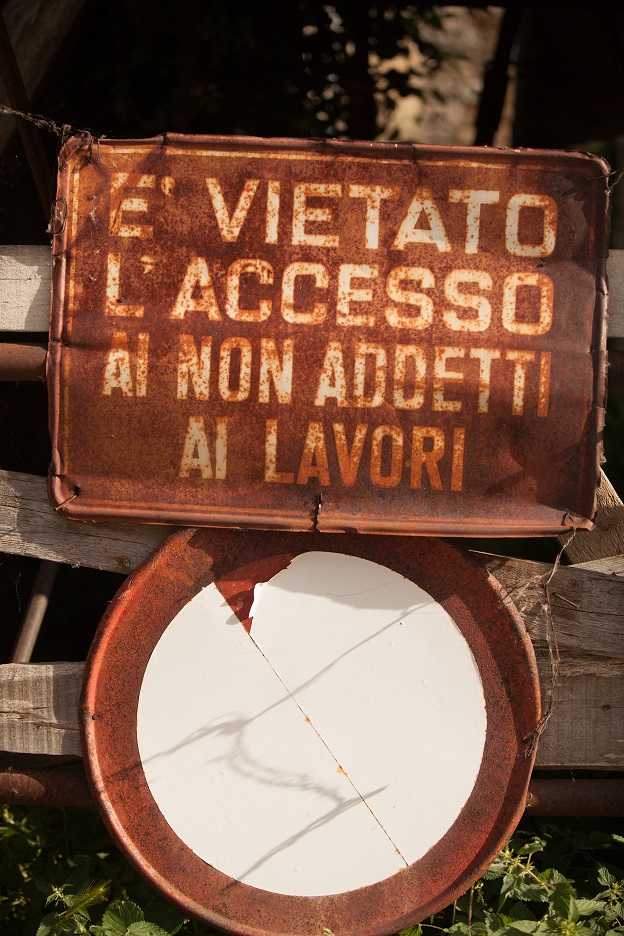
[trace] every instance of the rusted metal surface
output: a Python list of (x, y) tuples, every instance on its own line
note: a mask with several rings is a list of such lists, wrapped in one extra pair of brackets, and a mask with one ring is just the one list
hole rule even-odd
[[(42, 346), (7, 344), (0, 344), (0, 380), (33, 381), (45, 381), (47, 349)], [(611, 349), (608, 353), (608, 386), (613, 389), (624, 389), (624, 351)]]
[[(624, 816), (624, 781), (615, 779), (556, 779), (532, 778), (529, 784), (526, 800), (525, 813), (533, 816), (586, 816), (619, 817)], [(83, 769), (76, 767), (55, 767), (26, 770), (0, 771), (0, 802), (15, 805), (42, 805), (64, 807), (94, 807), (95, 803)]]
[[(466, 555), (442, 540), (347, 536), (311, 538), (302, 534), (207, 531), (188, 529), (177, 532), (128, 579), (110, 607), (98, 631), (86, 666), (81, 718), (87, 772), (95, 800), (113, 836), (137, 868), (171, 899), (202, 920), (236, 934), (309, 934), (327, 927), (338, 936), (369, 936), (393, 933), (449, 904), (486, 868), (522, 816), (535, 751), (531, 742), (540, 717), (539, 684), (532, 647), (516, 610), (492, 577)], [(213, 581), (244, 623), (248, 616), (252, 589), (262, 568), (281, 569), (292, 557), (310, 549), (339, 552), (383, 563), (422, 587), (450, 614), (473, 653), (484, 689), (487, 708), (487, 730), (482, 764), (471, 795), (448, 832), (422, 859), (382, 882), (349, 892), (320, 897), (291, 897), (260, 890), (234, 880), (197, 857), (166, 824), (146, 784), (137, 743), (137, 709), (143, 678), (152, 650), (174, 617), (203, 588)]]
[(68, 806), (77, 807), (93, 807), (93, 801), (82, 766), (78, 765), (74, 767), (51, 767), (47, 768), (12, 770), (8, 771), (0, 770), (0, 803), (20, 805)]
[(47, 350), (45, 346), (8, 343), (0, 343), (0, 381), (45, 381)]
[(127, 517), (155, 522), (308, 530), (479, 535), (549, 535), (591, 526), (604, 407), (607, 164), (580, 154), (336, 142), (169, 137), (151, 141), (72, 140), (62, 152), (57, 204), (51, 356), (52, 497), (59, 510), (77, 518)]

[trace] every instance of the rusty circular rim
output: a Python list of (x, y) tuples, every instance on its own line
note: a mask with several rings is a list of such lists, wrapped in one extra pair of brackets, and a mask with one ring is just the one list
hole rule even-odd
[[(535, 751), (531, 740), (540, 718), (540, 691), (534, 652), (520, 616), (498, 582), (467, 553), (441, 539), (388, 537), (184, 529), (173, 534), (125, 582), (102, 620), (86, 664), (81, 711), (81, 724), (88, 777), (95, 800), (111, 833), (133, 864), (169, 899), (208, 924), (239, 936), (308, 936), (327, 928), (336, 936), (387, 936), (419, 921), (448, 905), (478, 878), (510, 836), (523, 812)], [(327, 551), (355, 556), (388, 566), (420, 586), (442, 605), (466, 639), (479, 670), (487, 705), (487, 730), (482, 762), (472, 793), (451, 828), (419, 861), (385, 880), (349, 892), (318, 897), (280, 895), (243, 884), (202, 861), (172, 830), (154, 802), (142, 769), (137, 740), (137, 707), (144, 673), (154, 647), (176, 614), (204, 587), (215, 582), (228, 602), (236, 599), (237, 614), (244, 624), (255, 583), (280, 570), (294, 555), (311, 551)]]

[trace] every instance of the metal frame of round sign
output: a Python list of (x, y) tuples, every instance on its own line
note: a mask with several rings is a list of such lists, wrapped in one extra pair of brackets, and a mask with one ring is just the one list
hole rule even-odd
[[(507, 840), (523, 812), (535, 751), (533, 739), (540, 717), (539, 682), (533, 648), (517, 611), (495, 578), (465, 552), (440, 539), (323, 535), (184, 529), (173, 534), (124, 583), (100, 625), (86, 665), (81, 716), (89, 782), (108, 829), (132, 862), (165, 896), (210, 925), (240, 936), (309, 936), (329, 931), (335, 936), (389, 936), (448, 905), (475, 881)], [(240, 759), (240, 732), (249, 730), (259, 762)], [(297, 780), (279, 774), (283, 758), (302, 758)], [(340, 782), (336, 808), (319, 812), (319, 801)], [(301, 832), (288, 837), (290, 808), (303, 810)], [(245, 870), (255, 847), (268, 853)], [(239, 695), (252, 715), (233, 712)], [(456, 663), (465, 675), (467, 689), (455, 674)], [(340, 714), (341, 697), (348, 701), (348, 715)], [(439, 828), (429, 818), (443, 812)], [(323, 575), (334, 583), (324, 590)]]

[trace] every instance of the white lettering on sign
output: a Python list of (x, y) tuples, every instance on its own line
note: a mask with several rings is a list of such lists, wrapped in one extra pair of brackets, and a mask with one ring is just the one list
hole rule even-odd
[(328, 224), (332, 221), (332, 211), (329, 206), (317, 207), (310, 207), (307, 202), (311, 198), (339, 198), (343, 192), (341, 184), (321, 183), (299, 183), (294, 187), (293, 210), (292, 241), (293, 246), (301, 245), (323, 247), (339, 247), (339, 236), (332, 233), (311, 232), (306, 231), (306, 225), (310, 222), (314, 222), (316, 227), (319, 223)]
[(418, 314), (414, 315), (393, 305), (386, 306), (385, 311), (386, 320), (392, 327), (422, 330), (430, 326), (434, 318), (434, 308), (432, 298), (424, 293), (401, 288), (404, 281), (417, 283), (423, 289), (432, 289), (435, 284), (433, 273), (428, 269), (416, 267), (399, 267), (393, 268), (388, 276), (386, 284), (386, 293), (391, 300), (405, 305), (416, 306)]
[[(101, 396), (115, 400), (146, 398), (159, 383), (163, 354), (176, 373), (171, 398), (179, 403), (184, 425), (177, 463), (178, 478), (223, 481), (227, 477), (228, 413), (252, 403), (264, 407), (261, 418), (246, 425), (264, 462), (255, 466), (260, 483), (351, 487), (362, 482), (384, 490), (402, 484), (416, 490), (462, 492), (474, 418), (496, 413), (503, 418), (548, 417), (551, 407), (551, 380), (557, 357), (534, 342), (551, 331), (556, 313), (555, 287), (547, 270), (527, 266), (527, 259), (551, 257), (557, 246), (558, 205), (549, 194), (521, 191), (504, 196), (495, 188), (450, 187), (444, 197), (420, 186), (410, 189), (361, 181), (309, 181), (298, 178), (294, 164), (289, 178), (238, 178), (236, 184), (216, 173), (204, 179), (209, 247), (196, 245), (173, 277), (165, 314), (171, 323), (180, 322), (180, 333), (166, 352), (156, 352), (146, 323), (152, 311), (142, 294), (132, 247), (137, 239), (157, 239), (160, 220), (156, 199), (174, 204), (182, 188), (172, 175), (117, 172), (111, 174), (104, 316), (115, 321), (102, 362)], [(503, 275), (488, 264), (493, 229), (512, 263)], [(142, 275), (153, 275), (161, 260), (152, 248), (138, 259)], [(307, 407), (309, 418), (290, 421), (290, 407)], [(333, 330), (324, 341), (318, 339), (318, 329)], [(449, 415), (465, 424), (448, 427)], [(501, 339), (502, 334), (515, 342), (510, 348)]]
[(241, 275), (254, 275), (262, 285), (269, 285), (273, 283), (274, 276), (272, 267), (268, 262), (257, 259), (241, 259), (236, 261), (228, 268), (227, 277), (227, 289), (226, 312), (231, 319), (241, 322), (263, 322), (270, 317), (272, 310), (272, 300), (263, 298), (259, 302), (257, 309), (241, 309), (239, 303)]
[[(175, 303), (170, 314), (171, 319), (184, 319), (187, 312), (205, 312), (209, 320), (216, 321), (221, 321), (221, 317), (212, 280), (206, 259), (202, 257), (195, 256), (190, 260)], [(194, 294), (199, 290), (200, 296), (196, 298)]]
[(113, 335), (111, 347), (106, 360), (102, 392), (103, 396), (110, 396), (116, 388), (125, 396), (145, 397), (147, 392), (148, 352), (149, 348), (149, 334), (142, 332), (138, 334), (137, 339), (136, 352), (130, 352), (127, 333), (116, 330)]
[[(539, 257), (546, 257), (552, 254), (555, 248), (558, 212), (556, 202), (550, 196), (525, 194), (523, 193), (512, 196), (507, 207), (506, 230), (506, 247), (510, 253), (518, 256)], [(520, 241), (519, 230), (522, 209), (536, 209), (542, 214), (543, 234), (541, 242), (537, 244), (524, 243)]]
[(190, 335), (181, 335), (180, 340), (178, 364), (177, 399), (185, 401), (188, 397), (190, 377), (195, 397), (199, 400), (208, 400), (210, 393), (210, 380), (212, 341), (212, 337), (202, 337), (199, 354), (194, 338)]
[(450, 190), (449, 195), (449, 201), (467, 204), (465, 254), (474, 254), (478, 252), (481, 215), (481, 206), (495, 204), (499, 202), (499, 191), (470, 190)]
[(464, 284), (474, 285), (482, 292), (492, 290), (492, 278), (488, 273), (471, 270), (455, 270), (446, 277), (444, 288), (446, 297), (454, 304), (465, 309), (472, 309), (476, 310), (476, 315), (470, 316), (458, 315), (457, 311), (453, 309), (445, 311), (443, 315), (445, 322), (450, 329), (458, 331), (483, 332), (489, 327), (491, 320), (491, 305), (488, 299), (481, 294), (476, 294), (462, 291), (460, 287)]
[(349, 194), (350, 198), (361, 198), (366, 199), (366, 221), (365, 246), (370, 249), (377, 249), (379, 245), (380, 219), (382, 199), (398, 199), (400, 190), (394, 187), (363, 185), (349, 185)]
[[(503, 299), (502, 318), (504, 327), (513, 334), (536, 335), (546, 334), (552, 326), (554, 290), (552, 280), (543, 273), (514, 273), (506, 278), (503, 289)], [(539, 318), (537, 322), (522, 322), (517, 319), (517, 296), (519, 288), (536, 287), (539, 291)]]
[(236, 206), (231, 217), (228, 211), (224, 198), (219, 180), (209, 177), (206, 182), (221, 237), (224, 242), (236, 242), (248, 213), (253, 199), (259, 184), (260, 180), (256, 179), (250, 179), (246, 180)]
[[(451, 245), (447, 238), (441, 216), (430, 192), (423, 189), (415, 194), (406, 216), (400, 227), (393, 245), (395, 249), (404, 250), (406, 245), (414, 243), (421, 244), (433, 244), (442, 252), (447, 252), (451, 250)], [(423, 214), (428, 222), (428, 228), (422, 228), (418, 225)]]
[(194, 469), (199, 470), (203, 479), (225, 480), (227, 473), (227, 417), (217, 417), (214, 421), (214, 470), (210, 450), (210, 446), (203, 416), (191, 416), (188, 421), (188, 425), (184, 441), (182, 459), (179, 475), (182, 479), (189, 477)]
[[(316, 182), (293, 181), (291, 190), (292, 208), (289, 242), (292, 246), (336, 248), (342, 245), (346, 232), (339, 208), (344, 202), (355, 207), (348, 214), (348, 231), (356, 233), (357, 243), (370, 251), (382, 249), (387, 241), (395, 251), (410, 251), (413, 245), (436, 248), (441, 254), (457, 250), (468, 256), (483, 253), (482, 238), (485, 218), (489, 229), (496, 217), (506, 250), (511, 256), (543, 258), (553, 254), (557, 241), (558, 207), (554, 198), (545, 194), (523, 192), (515, 193), (503, 204), (499, 190), (449, 188), (446, 200), (435, 197), (428, 188), (419, 188), (405, 193), (398, 187), (364, 183)], [(205, 179), (212, 219), (221, 243), (237, 243), (256, 204), (264, 214), (263, 242), (270, 245), (279, 243), (281, 208), (285, 197), (284, 184), (276, 179), (247, 178), (232, 192), (226, 180), (210, 177)], [(159, 190), (172, 197), (177, 183), (171, 176), (113, 172), (111, 176), (109, 236), (117, 238), (153, 238), (158, 217), (150, 208), (150, 190)], [(465, 224), (461, 239), (452, 243), (444, 219), (451, 205), (465, 206)], [(409, 197), (398, 222), (387, 206), (403, 197)], [(527, 223), (532, 231), (537, 225), (539, 236), (523, 232)]]
[(111, 196), (109, 234), (116, 237), (136, 237), (151, 238), (153, 234), (153, 228), (152, 224), (127, 223), (124, 219), (124, 212), (143, 213), (148, 211), (149, 204), (146, 198), (142, 196), (126, 194), (127, 189), (153, 189), (156, 184), (156, 175), (113, 173), (111, 177)]
[(312, 308), (304, 310), (295, 308), (295, 293), (298, 277), (310, 277), (314, 279), (315, 286), (319, 289), (327, 290), (329, 286), (329, 274), (327, 268), (320, 263), (295, 262), (287, 266), (284, 272), (282, 282), (281, 313), (285, 321), (294, 324), (301, 324), (320, 325), (325, 321), (327, 314), (327, 302), (315, 302)]

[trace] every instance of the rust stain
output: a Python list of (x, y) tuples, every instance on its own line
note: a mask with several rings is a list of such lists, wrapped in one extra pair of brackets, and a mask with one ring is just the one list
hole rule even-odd
[(67, 203), (66, 222), (57, 234), (49, 373), (53, 446), (50, 485), (53, 501), (72, 517), (141, 519), (152, 522), (303, 530), (476, 535), (551, 534), (592, 525), (605, 387), (604, 263), (606, 254), (607, 168), (603, 160), (578, 154), (335, 142), (176, 137), (147, 141), (102, 140), (85, 160), (85, 140), (71, 139), (62, 154), (58, 196)]
[(47, 354), (45, 346), (7, 343), (0, 343), (0, 381), (46, 381), (46, 361)]

